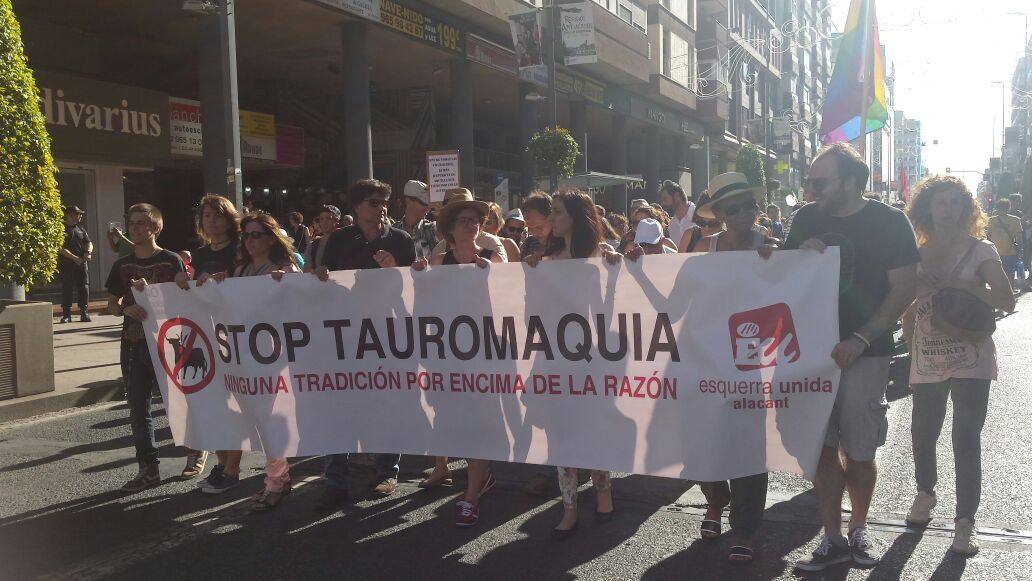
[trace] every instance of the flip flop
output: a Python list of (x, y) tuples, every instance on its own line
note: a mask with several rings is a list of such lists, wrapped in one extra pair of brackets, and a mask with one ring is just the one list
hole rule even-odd
[(418, 488), (425, 489), (434, 488), (440, 486), (453, 486), (454, 482), (451, 472), (450, 471), (444, 473), (438, 477), (428, 476), (416, 485)]
[(750, 564), (753, 560), (753, 551), (751, 548), (739, 545), (731, 546), (728, 556), (728, 561), (735, 564)]
[(707, 519), (702, 521), (700, 528), (702, 538), (708, 540), (714, 540), (720, 537), (721, 533), (721, 522)]

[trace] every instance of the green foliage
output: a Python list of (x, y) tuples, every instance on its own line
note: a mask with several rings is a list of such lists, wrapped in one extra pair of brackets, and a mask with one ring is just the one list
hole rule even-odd
[(736, 163), (737, 170), (745, 175), (751, 186), (759, 187), (761, 192), (766, 192), (766, 176), (763, 158), (758, 149), (753, 145), (747, 143), (739, 150)]
[(527, 143), (526, 150), (536, 161), (541, 169), (557, 177), (567, 177), (572, 175), (577, 157), (580, 153), (578, 144), (566, 128), (559, 127), (553, 128), (548, 127), (534, 134)]
[(0, 280), (26, 285), (47, 282), (56, 270), (56, 255), (63, 242), (64, 232), (61, 203), (55, 177), (56, 169), (50, 151), (51, 144), (39, 106), (38, 90), (25, 58), (19, 25), (15, 17), (11, 0), (0, 0)]

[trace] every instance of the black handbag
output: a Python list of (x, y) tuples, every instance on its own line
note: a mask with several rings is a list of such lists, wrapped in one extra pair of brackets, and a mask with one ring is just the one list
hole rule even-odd
[[(956, 340), (976, 343), (984, 341), (991, 337), (996, 328), (995, 310), (980, 298), (964, 290), (955, 288), (943, 288), (936, 292), (932, 299), (931, 326), (937, 330)], [(951, 280), (970, 258), (978, 242), (976, 240), (961, 259), (951, 274)]]

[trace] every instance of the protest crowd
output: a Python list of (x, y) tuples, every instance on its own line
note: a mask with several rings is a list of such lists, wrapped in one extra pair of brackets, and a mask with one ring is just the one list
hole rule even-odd
[[(782, 250), (823, 253), (828, 246), (839, 246), (842, 262), (839, 297), (840, 341), (825, 347), (842, 374), (814, 482), (825, 536), (810, 558), (795, 564), (802, 571), (819, 571), (836, 564), (876, 565), (881, 555), (864, 526), (877, 480), (876, 451), (886, 440), (886, 393), (890, 360), (900, 345), (909, 345), (912, 362), (909, 380), (913, 396), (912, 438), (916, 494), (906, 520), (913, 526), (927, 525), (936, 500), (936, 447), (950, 398), (954, 406), (952, 437), (956, 469), (957, 502), (953, 550), (965, 556), (977, 553), (975, 519), (981, 492), (980, 438), (997, 363), (992, 338), (995, 313), (1015, 309), (1015, 293), (1024, 284), (1029, 231), (1004, 199), (989, 218), (963, 182), (952, 176), (931, 176), (919, 184), (904, 208), (863, 195), (870, 169), (848, 144), (827, 145), (811, 163), (800, 206), (765, 205), (765, 189), (751, 185), (741, 173), (714, 176), (704, 194), (693, 203), (677, 183), (664, 182), (658, 204), (633, 199), (626, 215), (597, 206), (583, 191), (533, 192), (507, 214), (463, 187), (447, 191), (444, 202), (431, 202), (427, 185), (415, 180), (406, 183), (399, 200), (389, 185), (375, 179), (361, 179), (349, 188), (346, 212), (333, 205), (321, 206), (313, 217), (292, 211), (282, 223), (266, 212), (240, 212), (225, 197), (206, 195), (199, 204), (195, 227), (202, 246), (178, 253), (157, 246), (164, 225), (161, 210), (149, 204), (133, 204), (126, 215), (126, 233), (112, 230), (108, 242), (124, 251), (107, 276), (110, 313), (123, 316), (122, 367), (139, 472), (122, 489), (135, 493), (160, 484), (158, 451), (151, 409), (157, 382), (142, 323), (149, 315), (130, 292), (149, 284), (174, 283), (183, 289), (220, 283), (230, 277), (271, 277), (275, 282), (296, 271), (326, 281), (331, 271), (407, 267), (418, 271), (447, 265), (522, 262), (532, 268), (546, 261), (599, 257), (611, 265), (660, 254), (746, 251), (767, 258)], [(709, 504), (699, 534), (706, 541), (722, 538), (722, 513), (729, 509), (729, 561), (748, 565), (762, 525), (769, 475), (762, 473), (720, 482), (698, 482)], [(527, 493), (548, 495), (558, 479), (563, 509), (551, 534), (557, 542), (575, 535), (582, 517), (578, 511), (579, 466), (542, 467), (525, 485)], [(240, 450), (188, 450), (182, 476), (199, 478), (200, 492), (216, 496), (241, 485)], [(455, 505), (454, 525), (476, 527), (484, 498), (496, 483), (489, 460), (469, 458), (464, 491)], [(87, 260), (93, 244), (74, 233), (82, 211), (70, 206), (65, 220), (71, 234), (61, 256), (66, 321), (71, 319), (72, 290), (79, 289), (82, 302), (84, 272), (76, 268)], [(264, 487), (249, 500), (253, 512), (271, 511), (286, 503), (292, 485), (288, 458), (266, 459)], [(325, 487), (315, 509), (334, 512), (348, 504), (349, 454), (334, 454), (325, 459)], [(590, 470), (596, 500), (593, 526), (604, 526), (618, 509), (609, 471)], [(389, 497), (398, 487), (400, 454), (375, 454), (378, 479), (370, 494)], [(456, 484), (447, 457), (438, 457), (418, 487), (432, 489)], [(975, 345), (975, 359), (958, 365), (937, 346), (944, 337)], [(847, 489), (852, 510), (843, 529), (841, 504)]]

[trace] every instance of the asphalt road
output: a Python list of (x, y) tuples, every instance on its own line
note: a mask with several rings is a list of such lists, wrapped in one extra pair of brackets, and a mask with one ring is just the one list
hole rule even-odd
[[(172, 444), (163, 417), (159, 421), (165, 483), (145, 492), (131, 496), (116, 491), (135, 471), (125, 405), (103, 405), (0, 425), (0, 579), (305, 579), (488, 578), (511, 579), (795, 579), (791, 564), (814, 548), (818, 540), (813, 493), (804, 479), (773, 474), (756, 563), (746, 569), (725, 564), (726, 542), (709, 543), (698, 540), (703, 501), (699, 491), (678, 480), (626, 475), (614, 480), (618, 516), (609, 524), (593, 522), (591, 492), (583, 493), (581, 529), (573, 539), (557, 544), (548, 534), (561, 515), (558, 499), (526, 497), (519, 486), (537, 468), (517, 465), (496, 466), (501, 484), (483, 500), (480, 525), (471, 530), (455, 529), (452, 506), (459, 489), (424, 492), (415, 487), (427, 459), (405, 458), (399, 493), (383, 500), (361, 499), (347, 510), (327, 516), (311, 509), (320, 492), (321, 458), (296, 459), (292, 472), (298, 487), (275, 512), (259, 516), (246, 513), (246, 498), (261, 487), (261, 454), (245, 456), (245, 485), (221, 497), (204, 497), (192, 483), (175, 478), (182, 467), (181, 453)], [(909, 430), (910, 402), (905, 389), (892, 389), (888, 443), (879, 453), (880, 475), (871, 514), (871, 528), (887, 557), (873, 570), (839, 567), (813, 579), (1032, 579), (1032, 429), (1030, 423), (1032, 301), (1022, 298), (1018, 313), (1001, 320), (996, 336), (1000, 357), (1000, 381), (994, 385), (983, 441), (984, 486), (978, 524), (984, 533), (980, 555), (967, 560), (948, 554), (954, 503), (952, 457), (948, 432), (940, 439), (940, 502), (933, 525), (923, 535), (905, 529), (901, 522), (914, 493)], [(353, 484), (356, 491), (364, 489), (361, 471)]]

